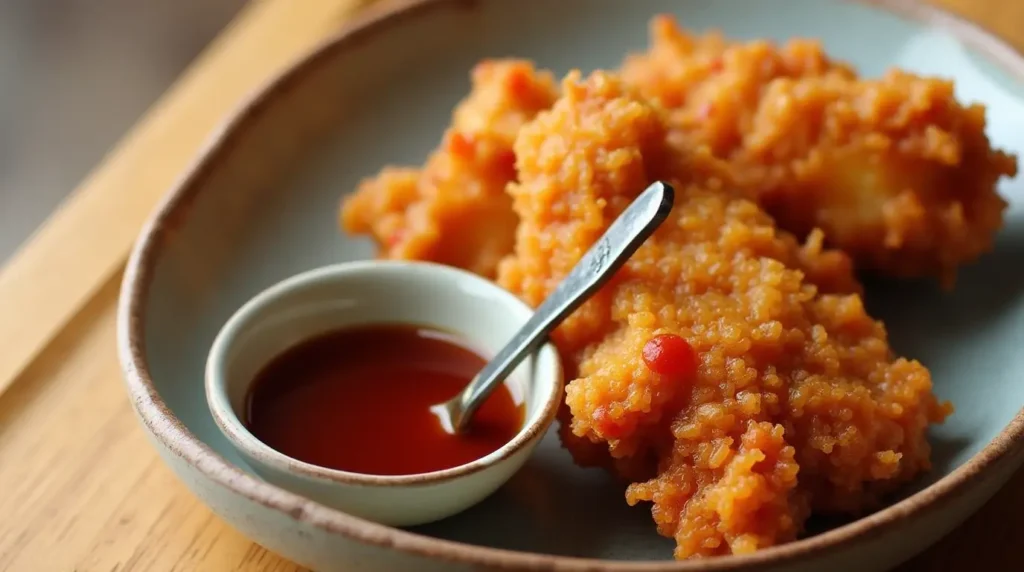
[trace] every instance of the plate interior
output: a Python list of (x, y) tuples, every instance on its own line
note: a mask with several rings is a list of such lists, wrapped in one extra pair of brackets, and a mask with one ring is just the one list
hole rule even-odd
[[(857, 64), (864, 75), (875, 76), (893, 65), (957, 79), (960, 99), (983, 101), (989, 108), (989, 132), (996, 145), (1024, 154), (1024, 90), (1020, 84), (946, 34), (872, 8), (846, 2), (811, 0), (766, 1), (714, 0), (616, 2), (521, 0), (460, 3), (403, 21), (381, 41), (369, 40), (326, 66), (328, 74), (345, 74), (350, 81), (343, 111), (327, 140), (256, 200), (228, 186), (204, 191), (182, 220), (157, 268), (148, 303), (146, 356), (159, 391), (171, 409), (195, 435), (231, 462), (249, 470), (216, 429), (203, 398), (203, 369), (207, 350), (222, 322), (249, 297), (280, 279), (316, 266), (371, 256), (370, 244), (340, 235), (336, 221), (339, 196), (387, 163), (419, 164), (438, 140), (454, 104), (468, 90), (468, 70), (481, 57), (527, 57), (561, 74), (578, 65), (583, 70), (617, 66), (627, 51), (645, 49), (648, 17), (660, 12), (675, 13), (688, 28), (718, 27), (737, 38), (811, 36), (821, 38), (831, 54)], [(887, 322), (896, 350), (930, 366), (940, 396), (954, 401), (958, 412), (933, 434), (936, 469), (919, 487), (955, 468), (988, 443), (1024, 405), (1024, 240), (1024, 186), (1019, 178), (1000, 187), (1013, 206), (995, 252), (963, 271), (956, 292), (946, 295), (929, 284), (870, 282), (868, 304), (873, 313)], [(672, 543), (655, 535), (647, 507), (628, 508), (620, 488), (599, 471), (576, 468), (551, 434), (521, 473), (486, 502), (454, 518), (415, 529), (424, 534), (509, 549), (614, 559), (670, 559)], [(222, 209), (233, 209), (234, 217), (223, 220)], [(216, 176), (203, 184), (217, 186)]]

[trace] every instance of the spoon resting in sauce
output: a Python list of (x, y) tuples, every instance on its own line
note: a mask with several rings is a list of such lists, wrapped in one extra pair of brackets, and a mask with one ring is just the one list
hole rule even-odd
[(658, 227), (666, 219), (672, 208), (674, 200), (674, 188), (663, 182), (655, 182), (641, 193), (610, 226), (604, 234), (581, 259), (554, 291), (537, 309), (531, 318), (467, 385), (461, 392), (448, 401), (434, 405), (430, 409), (447, 433), (456, 434), (463, 432), (482, 403), (524, 359), (544, 343), (550, 333), (567, 317), (595, 293), (629, 258)]

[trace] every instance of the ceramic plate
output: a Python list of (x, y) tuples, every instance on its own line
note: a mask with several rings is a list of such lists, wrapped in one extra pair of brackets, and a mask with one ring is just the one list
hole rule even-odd
[(425, 0), (394, 12), (379, 12), (322, 46), (264, 89), (231, 120), (146, 227), (127, 270), (120, 320), (121, 350), (131, 397), (156, 447), (185, 483), (226, 521), (268, 548), (318, 570), (403, 570), (509, 568), (576, 570), (877, 570), (896, 564), (952, 529), (1005, 482), (1021, 458), (1024, 351), (1024, 190), (1019, 180), (1004, 183), (1001, 190), (1013, 203), (995, 252), (964, 271), (955, 294), (943, 294), (927, 284), (871, 284), (870, 309), (888, 323), (897, 351), (921, 360), (933, 370), (937, 393), (955, 402), (958, 412), (933, 433), (936, 469), (901, 501), (873, 516), (750, 556), (672, 563), (672, 543), (656, 535), (647, 507), (627, 508), (621, 489), (599, 471), (576, 468), (551, 434), (514, 480), (485, 502), (456, 518), (401, 532), (352, 518), (271, 486), (256, 478), (217, 430), (203, 398), (203, 360), (220, 325), (250, 296), (279, 280), (320, 265), (372, 256), (371, 244), (342, 236), (336, 222), (339, 197), (386, 163), (418, 164), (437, 143), (453, 106), (468, 90), (468, 71), (477, 60), (491, 56), (524, 56), (558, 72), (616, 66), (627, 51), (645, 49), (648, 18), (659, 12), (675, 13), (688, 28), (718, 27), (735, 38), (819, 36), (833, 56), (854, 62), (866, 76), (878, 75), (891, 65), (956, 78), (959, 98), (987, 104), (991, 138), (997, 146), (1024, 154), (1024, 61), (1004, 45), (968, 25), (927, 8), (893, 0), (869, 4), (815, 0), (749, 2), (744, 0), (634, 1), (549, 0), (489, 1)]

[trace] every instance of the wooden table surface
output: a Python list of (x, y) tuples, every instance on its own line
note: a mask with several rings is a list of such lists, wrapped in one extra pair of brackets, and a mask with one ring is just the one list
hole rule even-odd
[[(123, 389), (115, 348), (114, 326), (120, 274), (135, 235), (165, 189), (169, 188), (229, 110), (245, 95), (348, 18), (365, 0), (264, 0), (251, 3), (7, 265), (0, 270), (0, 458), (0, 570), (40, 571), (93, 570), (236, 570), (293, 571), (296, 566), (246, 540), (199, 503), (159, 460), (137, 423)], [(1021, 570), (1024, 531), (1024, 471), (976, 516), (928, 551), (900, 570)], [(1024, 51), (1024, 0), (935, 0), (941, 4), (984, 25)]]

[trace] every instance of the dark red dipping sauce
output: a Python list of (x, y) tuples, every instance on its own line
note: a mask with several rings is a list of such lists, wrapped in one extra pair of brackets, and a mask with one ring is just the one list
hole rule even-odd
[(486, 456), (511, 440), (522, 427), (524, 413), (520, 396), (514, 397), (506, 385), (497, 388), (475, 414), (470, 427), (459, 436), (446, 433), (429, 407), (455, 396), (486, 363), (485, 359), (465, 346), (457, 337), (443, 332), (410, 325), (375, 325), (336, 331), (299, 344), (271, 361), (257, 376), (247, 397), (246, 425), (255, 436), (270, 447), (293, 458), (327, 468), (374, 475), (408, 475), (452, 468)]

